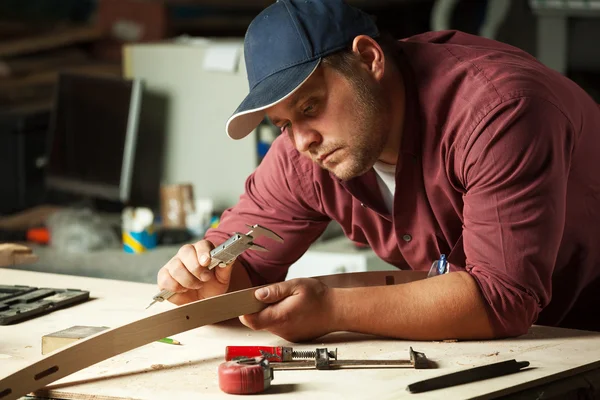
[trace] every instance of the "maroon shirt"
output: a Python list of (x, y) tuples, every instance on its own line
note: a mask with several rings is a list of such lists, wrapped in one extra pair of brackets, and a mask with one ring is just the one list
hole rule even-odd
[(296, 151), (287, 135), (278, 136), (262, 163), (249, 178), (239, 204), (224, 213), (219, 228), (210, 230), (205, 237), (218, 245), (234, 231), (246, 232), (245, 224), (261, 224), (279, 233), (286, 240), (282, 245), (261, 237), (256, 242), (269, 247), (270, 252), (247, 251), (240, 258), (255, 284), (284, 280), (288, 269), (322, 233), (331, 219), (337, 221), (351, 240), (370, 245), (378, 256), (401, 269), (428, 270), (441, 253), (447, 254), (451, 271), (465, 270), (475, 278), (486, 301), (495, 331), (500, 337), (524, 334), (532, 323), (600, 330), (599, 312), (594, 311), (600, 300), (600, 167), (600, 109), (579, 86), (536, 61), (533, 57), (508, 45), (458, 32), (440, 32), (418, 35), (399, 42), (401, 65), (407, 92), (406, 116), (397, 171), (393, 214), (387, 213), (374, 171), (344, 183)]

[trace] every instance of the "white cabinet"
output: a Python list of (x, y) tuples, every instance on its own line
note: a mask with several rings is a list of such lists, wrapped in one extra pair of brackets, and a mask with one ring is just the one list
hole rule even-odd
[(344, 273), (386, 270), (397, 270), (397, 268), (380, 259), (370, 248), (360, 249), (355, 246), (350, 240), (345, 237), (341, 237), (322, 242), (318, 242), (312, 245), (306, 253), (295, 263), (290, 268), (286, 277), (286, 280), (295, 278), (317, 276)]
[(248, 93), (248, 87), (243, 52), (243, 38), (225, 39), (212, 39), (198, 38), (192, 41), (168, 41), (153, 43), (132, 43), (124, 46), (124, 76), (142, 79), (148, 92), (154, 97), (164, 99), (160, 102), (147, 102), (143, 107), (161, 106), (164, 110), (150, 110), (165, 115), (165, 127), (164, 164), (161, 183), (193, 183), (194, 197), (212, 199), (215, 209), (224, 209), (234, 205), (243, 191), (246, 179), (254, 170), (258, 163), (255, 131), (242, 140), (232, 140), (227, 136), (225, 128), (227, 120)]

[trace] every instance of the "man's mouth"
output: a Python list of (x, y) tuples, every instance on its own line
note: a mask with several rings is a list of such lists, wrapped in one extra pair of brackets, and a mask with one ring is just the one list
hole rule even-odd
[(335, 149), (318, 157), (318, 162), (322, 164), (326, 163), (326, 162), (330, 157), (333, 153), (334, 153), (339, 149)]

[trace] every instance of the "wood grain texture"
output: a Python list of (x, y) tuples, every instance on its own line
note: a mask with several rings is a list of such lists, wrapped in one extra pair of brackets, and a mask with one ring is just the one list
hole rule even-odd
[[(253, 345), (292, 346), (299, 350), (313, 350), (317, 347), (337, 348), (340, 359), (406, 359), (410, 347), (425, 353), (439, 367), (432, 369), (415, 370), (410, 368), (343, 370), (326, 372), (317, 370), (293, 371), (279, 371), (268, 393), (264, 394), (271, 400), (291, 400), (301, 398), (320, 400), (388, 399), (415, 398), (431, 400), (464, 398), (493, 399), (535, 387), (535, 397), (544, 392), (546, 397), (564, 398), (548, 384), (565, 381), (570, 387), (597, 385), (600, 379), (600, 333), (536, 326), (521, 337), (501, 340), (442, 342), (399, 340), (347, 332), (336, 332), (307, 343), (290, 343), (267, 331), (249, 329), (234, 318), (226, 321), (183, 332), (172, 337), (184, 343), (179, 347), (157, 342), (145, 345), (80, 370), (41, 389), (38, 394), (57, 399), (98, 400), (136, 399), (153, 400), (178, 399), (198, 399), (231, 400), (232, 396), (220, 391), (217, 381), (217, 367), (224, 359), (224, 348), (229, 345)], [(148, 299), (156, 293), (156, 286), (151, 284), (25, 271), (0, 267), (0, 281), (4, 284), (27, 284), (40, 287), (51, 281), (57, 287), (70, 287), (89, 290), (95, 299), (21, 324), (3, 326), (0, 338), (0, 380), (41, 360), (41, 336), (74, 325), (102, 325), (111, 327), (122, 326), (146, 317), (177, 308), (168, 302), (159, 303), (147, 310)], [(506, 359), (531, 362), (531, 367), (516, 374), (419, 394), (411, 394), (406, 391), (406, 385), (425, 379)], [(567, 378), (585, 372), (587, 380), (593, 371), (599, 378), (586, 381), (582, 377)], [(379, 275), (384, 278), (390, 274), (384, 272)]]
[[(223, 321), (243, 315), (257, 312), (267, 307), (254, 297), (255, 287), (191, 303), (94, 335), (65, 347), (48, 355), (39, 361), (22, 369), (0, 381), (0, 399), (4, 400), (13, 399), (34, 392), (59, 379), (114, 356), (169, 336), (203, 326)], [(341, 274), (317, 277), (322, 281), (332, 287), (346, 287), (369, 286), (403, 283), (424, 278), (425, 273), (410, 271), (376, 271), (347, 274)]]
[(0, 381), (0, 399), (5, 400), (15, 399), (42, 388), (52, 382), (84, 368), (114, 356), (174, 334), (237, 317), (241, 315), (254, 313), (263, 309), (265, 305), (257, 300), (254, 295), (255, 287), (194, 302), (103, 332), (68, 346), (48, 355), (37, 362), (11, 375)]

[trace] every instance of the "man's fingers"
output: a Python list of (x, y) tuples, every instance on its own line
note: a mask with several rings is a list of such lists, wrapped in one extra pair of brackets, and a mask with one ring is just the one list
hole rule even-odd
[(163, 266), (159, 271), (157, 275), (157, 282), (158, 286), (162, 289), (166, 289), (173, 292), (180, 292), (186, 289), (176, 281), (170, 274), (167, 268)]
[(197, 255), (196, 250), (194, 246), (190, 244), (186, 244), (180, 248), (177, 254), (177, 257), (180, 261), (191, 274), (197, 278), (200, 279), (202, 273), (205, 269), (200, 265)]
[(241, 315), (243, 316), (239, 316), (239, 319), (242, 324), (251, 329), (254, 329), (251, 323), (248, 318), (250, 316), (248, 315)]
[(239, 318), (242, 323), (249, 328), (254, 330), (258, 330), (267, 329), (273, 326), (280, 326), (285, 323), (286, 319), (284, 315), (280, 312), (280, 308), (276, 305), (272, 305), (259, 312), (251, 314), (240, 316)]
[[(186, 268), (179, 258), (175, 257), (167, 264), (165, 269), (173, 280), (177, 283), (184, 288), (189, 289), (200, 289), (202, 286), (202, 282)], [(169, 285), (171, 286), (175, 283), (169, 281), (168, 277), (164, 277), (168, 280), (165, 285)], [(161, 286), (162, 287), (170, 290), (170, 286)]]
[[(220, 283), (225, 285), (229, 285), (231, 278), (233, 267), (234, 262), (230, 264), (229, 263), (226, 267), (222, 267), (218, 266), (213, 269), (215, 276), (216, 280)], [(242, 265), (238, 267), (242, 268)]]
[(198, 270), (193, 275), (197, 276), (201, 281), (206, 282), (213, 278), (213, 273), (205, 267), (208, 267), (211, 261), (210, 252), (213, 248), (210, 242), (204, 240), (196, 243), (193, 246), (195, 253), (196, 259), (199, 264)]
[[(184, 267), (177, 258), (173, 258), (167, 265), (167, 267), (161, 268), (158, 273), (157, 281), (160, 288), (168, 290), (175, 293), (175, 294), (169, 297), (168, 301), (176, 305), (186, 304), (190, 302), (198, 300), (198, 294), (197, 290), (187, 290), (190, 289), (189, 284), (182, 285), (177, 279), (171, 275), (169, 268), (172, 268), (176, 271), (182, 271), (182, 273), (187, 273), (187, 278), (193, 280), (195, 287), (191, 287), (191, 289), (196, 289), (201, 287), (202, 283), (199, 283)], [(181, 264), (180, 267), (173, 266), (177, 263)]]
[(293, 294), (295, 284), (288, 281), (283, 282), (274, 284), (255, 290), (255, 297), (259, 300), (265, 303), (269, 304), (278, 302), (287, 297)]

